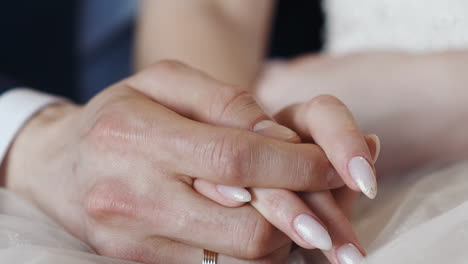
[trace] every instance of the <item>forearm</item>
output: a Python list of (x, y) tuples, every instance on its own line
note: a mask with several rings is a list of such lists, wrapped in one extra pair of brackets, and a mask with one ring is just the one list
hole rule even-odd
[(360, 95), (375, 101), (368, 104), (356, 98), (352, 101), (351, 109), (355, 109), (356, 117), (361, 120), (364, 131), (376, 133), (382, 138), (384, 147), (380, 164), (382, 171), (391, 173), (412, 168), (431, 162), (445, 162), (461, 159), (468, 155), (468, 95), (468, 83), (467, 68), (468, 52), (447, 52), (445, 53), (413, 56), (409, 55), (398, 58), (400, 62), (383, 73), (389, 77), (379, 76), (370, 77), (363, 83), (356, 83), (373, 88), (368, 95)]
[[(408, 125), (416, 142), (422, 146), (430, 159), (457, 159), (466, 157), (468, 153), (468, 74), (468, 51), (454, 51), (427, 55), (416, 56), (414, 74), (410, 74), (410, 67), (406, 76), (409, 85), (404, 86), (409, 92), (404, 93), (414, 102), (408, 101), (408, 109), (412, 109), (415, 113), (413, 123)], [(403, 117), (401, 124), (405, 124)]]
[(35, 174), (40, 174), (40, 169), (45, 163), (49, 163), (55, 155), (59, 148), (63, 146), (63, 138), (67, 136), (61, 134), (58, 127), (63, 125), (66, 116), (71, 114), (77, 107), (69, 103), (62, 103), (48, 106), (36, 114), (29, 120), (24, 125), (18, 133), (12, 143), (7, 157), (5, 173), (6, 187), (19, 192), (26, 192), (23, 189), (35, 180)]
[(395, 168), (407, 169), (434, 161), (450, 161), (466, 157), (468, 153), (468, 103), (468, 79), (466, 74), (468, 70), (466, 63), (468, 56), (468, 52), (447, 52), (443, 53), (413, 56), (409, 55), (399, 58), (400, 62), (384, 72), (388, 77), (379, 76), (369, 77), (366, 81), (355, 84), (368, 86), (372, 89), (367, 96), (374, 102), (364, 103), (356, 98), (350, 101), (357, 117), (361, 121), (362, 127), (366, 132), (375, 132), (385, 140), (381, 164), (383, 171), (391, 171)]
[(233, 1), (193, 0), (185, 1), (149, 0), (143, 2), (138, 29), (136, 51), (136, 67), (140, 69), (158, 60), (165, 59), (176, 59), (201, 70), (216, 78), (231, 84), (239, 85), (246, 88), (250, 87), (257, 74), (264, 55), (270, 19), (270, 15), (274, 2), (270, 0), (248, 1), (250, 0)]
[[(0, 131), (0, 183), (2, 187), (11, 183), (12, 175), (15, 170), (12, 164), (16, 160), (12, 157), (17, 151), (17, 147), (19, 138), (23, 138), (25, 133), (31, 125), (37, 123), (38, 120), (47, 109), (52, 108), (59, 104), (66, 104), (67, 101), (61, 98), (41, 93), (30, 89), (20, 88), (16, 88), (6, 92), (0, 96), (0, 124), (2, 124), (2, 128)], [(19, 156), (24, 158), (25, 162), (20, 169), (25, 170), (29, 169), (37, 160), (44, 156), (38, 155), (37, 157), (31, 156), (31, 149), (27, 149)], [(46, 141), (37, 131), (30, 135), (30, 141), (26, 146), (33, 147)]]
[[(436, 54), (414, 55), (399, 53), (370, 53), (341, 57), (311, 56), (267, 70), (260, 82), (256, 92), (260, 101), (268, 112), (274, 115), (289, 105), (306, 101), (320, 94), (332, 94), (341, 99), (352, 111), (364, 133), (375, 133), (381, 138), (383, 146), (381, 158), (379, 160), (379, 175), (390, 174), (418, 166), (430, 161), (443, 159), (450, 160), (458, 159), (468, 155), (468, 121), (468, 92), (466, 88), (468, 84), (467, 67), (468, 53), (459, 51)], [(295, 87), (293, 92), (283, 87)]]

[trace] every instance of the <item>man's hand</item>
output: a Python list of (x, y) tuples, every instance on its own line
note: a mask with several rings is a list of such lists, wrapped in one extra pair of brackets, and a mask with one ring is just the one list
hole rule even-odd
[[(243, 187), (283, 188), (295, 191), (319, 191), (341, 186), (339, 176), (320, 147), (313, 144), (294, 144), (283, 141), (297, 137), (295, 133), (272, 122), (246, 91), (217, 82), (198, 72), (176, 62), (162, 62), (108, 88), (84, 106), (60, 105), (47, 108), (26, 125), (12, 146), (6, 168), (7, 186), (28, 198), (63, 225), (73, 234), (91, 245), (99, 254), (147, 263), (176, 263), (199, 262), (202, 247), (220, 253), (220, 263), (284, 263), (291, 245), (290, 240), (265, 219), (256, 209), (248, 205), (237, 208), (227, 208), (207, 199), (192, 188), (193, 179), (204, 179), (212, 183)], [(294, 213), (308, 214), (320, 227), (320, 220), (299, 200), (290, 199), (291, 204), (277, 203), (272, 220), (290, 229), (287, 233), (300, 238), (297, 233), (292, 233)], [(275, 201), (266, 194), (262, 196), (265, 202)], [(253, 133), (260, 130), (273, 138)], [(242, 259), (256, 260), (248, 262)]]

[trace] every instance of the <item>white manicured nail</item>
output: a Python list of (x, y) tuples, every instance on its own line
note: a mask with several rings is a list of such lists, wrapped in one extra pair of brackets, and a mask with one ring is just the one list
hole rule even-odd
[(362, 157), (357, 156), (353, 158), (349, 161), (348, 168), (351, 175), (361, 190), (365, 195), (371, 199), (375, 198), (377, 194), (377, 186), (376, 177), (372, 168), (367, 160)]
[(374, 134), (370, 134), (372, 135), (367, 135), (375, 142), (376, 148), (373, 160), (374, 164), (377, 161), (380, 154), (381, 148), (381, 144), (380, 140), (378, 136)]
[(253, 127), (253, 131), (259, 134), (266, 136), (282, 139), (289, 140), (287, 139), (292, 139), (299, 136), (295, 133), (295, 132), (288, 128), (284, 126), (278, 124), (273, 121), (269, 120), (264, 120), (259, 122)]
[(342, 246), (337, 250), (337, 257), (339, 261), (340, 264), (364, 264), (366, 263), (365, 259), (357, 248), (352, 244), (346, 244)]
[(332, 247), (332, 242), (330, 237), (326, 229), (316, 220), (312, 217), (305, 214), (301, 214), (295, 218), (294, 223), (294, 227), (300, 236), (312, 246), (324, 250), (330, 250)]
[(217, 190), (220, 194), (229, 199), (240, 202), (250, 202), (251, 200), (251, 194), (244, 188), (227, 186), (218, 184), (216, 187)]

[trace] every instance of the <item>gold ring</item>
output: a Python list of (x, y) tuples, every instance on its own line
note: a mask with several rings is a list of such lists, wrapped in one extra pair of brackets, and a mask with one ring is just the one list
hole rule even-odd
[(203, 257), (202, 264), (217, 264), (217, 259), (218, 253), (204, 249), (203, 252)]

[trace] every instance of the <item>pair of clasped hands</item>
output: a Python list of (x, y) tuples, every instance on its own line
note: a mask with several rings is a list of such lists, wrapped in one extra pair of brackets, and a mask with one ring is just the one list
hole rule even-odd
[(219, 252), (218, 262), (224, 264), (259, 263), (286, 263), (293, 244), (306, 249), (320, 249), (332, 263), (339, 264), (337, 255), (340, 250), (357, 250), (365, 254), (354, 233), (348, 218), (354, 200), (360, 191), (373, 199), (377, 192), (374, 163), (379, 153), (378, 137), (362, 135), (347, 107), (333, 96), (322, 95), (303, 103), (287, 107), (272, 119), (265, 113), (248, 91), (219, 82), (196, 70), (174, 61), (163, 61), (109, 87), (83, 106), (64, 103), (48, 107), (28, 123), (15, 141), (8, 158), (7, 179), (8, 187), (27, 197), (74, 235), (89, 244), (98, 254), (144, 263), (199, 263), (202, 249)]

